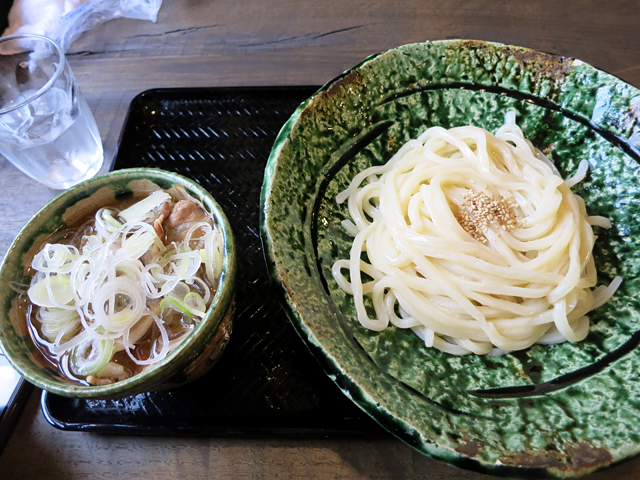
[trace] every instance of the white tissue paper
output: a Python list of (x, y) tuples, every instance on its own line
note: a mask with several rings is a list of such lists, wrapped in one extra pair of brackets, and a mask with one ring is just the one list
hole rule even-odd
[(9, 14), (9, 26), (5, 31), (2, 36), (25, 33), (35, 33), (47, 36), (53, 39), (61, 46), (62, 50), (66, 52), (73, 41), (78, 38), (81, 34), (97, 25), (115, 18), (130, 18), (156, 22), (158, 12), (162, 4), (162, 0), (15, 0)]

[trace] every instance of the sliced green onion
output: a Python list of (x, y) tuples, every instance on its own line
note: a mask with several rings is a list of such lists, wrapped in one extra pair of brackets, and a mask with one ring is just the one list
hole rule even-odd
[[(64, 342), (70, 340), (76, 336), (81, 329), (81, 323), (79, 318), (63, 326), (56, 332), (52, 332), (48, 332), (52, 336), (47, 338), (52, 344), (53, 342), (54, 347), (58, 346)], [(43, 326), (42, 330), (43, 334), (47, 335), (47, 332), (45, 332), (45, 328)], [(50, 338), (53, 337), (53, 340)]]
[(102, 209), (102, 213), (101, 218), (111, 227), (107, 226), (107, 231), (112, 233), (122, 226), (122, 224), (112, 216), (112, 212), (108, 209), (104, 208), (106, 209)]
[(46, 244), (43, 248), (34, 258), (32, 262), (32, 267), (39, 272), (48, 273), (69, 273), (73, 267), (74, 260), (78, 253), (78, 249), (70, 245), (56, 244)]
[(221, 274), (223, 261), (222, 256), (219, 250), (220, 249), (216, 247), (214, 251), (215, 267), (215, 280), (219, 279)]
[(71, 355), (71, 370), (76, 374), (82, 376), (94, 375), (103, 369), (110, 361), (114, 345), (114, 339), (100, 339), (90, 338), (75, 347)]
[(202, 297), (196, 292), (189, 292), (184, 298), (184, 304), (190, 311), (195, 316), (202, 318), (205, 316), (206, 310), (206, 306), (204, 301)]
[(193, 250), (190, 244), (193, 234), (199, 229), (203, 229), (203, 234), (199, 237), (193, 240), (201, 240), (208, 234), (212, 231), (212, 226), (207, 222), (198, 222), (192, 225), (188, 230), (183, 239), (182, 244), (186, 251)]
[(80, 325), (80, 320), (77, 311), (73, 310), (68, 310), (56, 308), (41, 308), (37, 309), (36, 318), (40, 323), (40, 329), (43, 335), (49, 343), (54, 343), (61, 332), (60, 341), (63, 339), (69, 339), (72, 334), (77, 332), (77, 329)]
[[(152, 349), (153, 354), (146, 360), (138, 360), (131, 352), (131, 344), (129, 340), (129, 331), (125, 332), (122, 338), (124, 347), (127, 354), (132, 361), (139, 365), (150, 365), (158, 362), (165, 358), (169, 350), (169, 344), (170, 344), (167, 332), (164, 324), (160, 318), (160, 317), (152, 313), (151, 314), (161, 334), (161, 343), (156, 342)], [(160, 352), (157, 351), (157, 346), (160, 345)]]
[[(211, 299), (211, 293), (212, 291), (208, 284), (202, 279), (198, 277), (194, 277), (194, 282), (198, 284), (201, 288), (200, 292), (204, 293), (204, 295), (203, 299), (206, 305), (208, 305)], [(215, 287), (214, 290), (215, 292)]]
[[(85, 235), (79, 248), (69, 245), (46, 245), (34, 259), (31, 266), (38, 272), (26, 292), (33, 304), (39, 306), (35, 318), (40, 321), (39, 334), (51, 343), (48, 347), (54, 355), (69, 355), (71, 370), (76, 375), (120, 376), (120, 368), (112, 362), (113, 353), (124, 350), (137, 365), (150, 365), (163, 359), (187, 334), (170, 341), (167, 326), (158, 315), (164, 309), (176, 310), (187, 324), (204, 317), (222, 267), (224, 249), (220, 229), (213, 226), (209, 220), (191, 225), (184, 240), (165, 246), (152, 223), (164, 202), (172, 200), (167, 192), (157, 191), (120, 213), (115, 208), (104, 208), (95, 213), (94, 233)], [(141, 360), (132, 355), (135, 345), (155, 322), (161, 337), (153, 346), (149, 358)], [(202, 270), (206, 270), (206, 276), (201, 275)]]
[(128, 208), (120, 212), (119, 216), (127, 222), (140, 221), (145, 219), (149, 216), (150, 212), (163, 203), (171, 199), (171, 196), (162, 190), (157, 190), (147, 197)]
[[(144, 315), (128, 332), (128, 340), (131, 346), (133, 345), (141, 339), (149, 330), (154, 322), (153, 315)], [(123, 337), (119, 337), (115, 342), (114, 353), (124, 350)]]
[[(111, 281), (106, 282), (94, 293), (93, 298), (92, 306), (96, 323), (110, 332), (122, 332), (129, 329), (132, 326), (140, 319), (145, 311), (146, 303), (144, 294), (140, 285), (124, 277), (119, 277)], [(128, 305), (115, 313), (116, 303), (116, 299), (118, 296), (128, 298)]]
[(182, 301), (185, 297), (191, 291), (189, 287), (183, 282), (178, 282), (175, 286), (172, 291), (168, 293), (169, 297)]
[(193, 317), (192, 312), (182, 303), (174, 298), (170, 297), (164, 297), (160, 302), (160, 307), (163, 311), (166, 308), (170, 308), (175, 310), (191, 318)]
[(215, 263), (214, 250), (216, 249), (214, 243), (214, 237), (213, 233), (208, 233), (205, 239), (204, 257), (205, 269), (207, 277), (209, 281), (212, 285), (216, 285), (215, 267)]
[(65, 324), (72, 320), (78, 319), (78, 313), (74, 310), (70, 310), (54, 308), (39, 308), (36, 317), (42, 324), (55, 325), (61, 324)]
[(123, 240), (122, 245), (122, 250), (133, 257), (138, 258), (150, 248), (155, 242), (157, 235), (153, 227), (148, 226), (151, 228), (141, 228), (131, 235)]
[(73, 299), (73, 293), (69, 285), (69, 277), (66, 275), (64, 281), (60, 275), (50, 275), (30, 287), (28, 291), (28, 295), (31, 302), (39, 306), (49, 308), (60, 307), (69, 304)]
[[(119, 325), (123, 324), (128, 326), (134, 323), (133, 321), (136, 317), (136, 313), (132, 309), (128, 308), (125, 308), (121, 310), (110, 315), (110, 319), (111, 325)], [(118, 331), (121, 329), (117, 329)]]

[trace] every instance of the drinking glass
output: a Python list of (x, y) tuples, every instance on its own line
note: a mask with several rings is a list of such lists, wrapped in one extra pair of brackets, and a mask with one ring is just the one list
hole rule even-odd
[(32, 178), (54, 189), (61, 190), (94, 176), (103, 165), (103, 149), (98, 129), (92, 114), (80, 91), (63, 52), (53, 40), (39, 35), (25, 34), (0, 38), (0, 153), (20, 170)]

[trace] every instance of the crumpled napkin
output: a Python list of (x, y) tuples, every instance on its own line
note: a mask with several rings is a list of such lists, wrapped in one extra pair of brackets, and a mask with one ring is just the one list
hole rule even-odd
[(86, 31), (97, 25), (115, 18), (128, 18), (155, 21), (163, 0), (15, 0), (9, 14), (9, 26), (2, 36), (25, 33), (35, 33), (47, 36), (54, 40), (61, 46), (62, 50), (66, 52), (73, 41)]

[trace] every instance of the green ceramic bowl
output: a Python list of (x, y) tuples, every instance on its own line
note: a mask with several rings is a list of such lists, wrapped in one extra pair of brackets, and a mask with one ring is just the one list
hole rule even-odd
[[(638, 454), (640, 450), (640, 247), (640, 168), (640, 91), (616, 78), (578, 60), (511, 46), (477, 41), (451, 40), (406, 45), (372, 57), (330, 82), (300, 106), (280, 132), (268, 162), (262, 192), (262, 232), (270, 268), (298, 333), (344, 393), (379, 423), (415, 449), (453, 465), (498, 475), (530, 477), (577, 477)], [(341, 291), (329, 272), (336, 258), (347, 258), (352, 240), (339, 223), (349, 217), (346, 204), (336, 205), (335, 197), (359, 170), (388, 161), (398, 148), (430, 126), (476, 125), (494, 132), (503, 122), (507, 110), (514, 110), (527, 138), (552, 157), (564, 177), (574, 174), (581, 159), (589, 160), (590, 174), (574, 190), (585, 199), (589, 214), (609, 216), (614, 228), (599, 231), (594, 253), (601, 284), (608, 284), (616, 274), (625, 279), (614, 299), (590, 315), (593, 326), (585, 342), (540, 346), (500, 357), (476, 356), (455, 357), (426, 347), (412, 332), (391, 327), (380, 333), (368, 331), (357, 322), (352, 298)]]
[[(45, 205), (22, 229), (10, 247), (0, 268), (0, 344), (8, 360), (23, 377), (40, 388), (63, 396), (100, 399), (115, 398), (178, 386), (194, 379), (206, 372), (221, 355), (231, 335), (233, 308), (233, 296), (236, 273), (236, 257), (232, 232), (227, 219), (221, 208), (211, 195), (194, 181), (177, 174), (155, 169), (138, 168), (116, 171), (93, 178), (67, 190)], [(34, 254), (45, 238), (55, 231), (73, 225), (116, 197), (125, 198), (136, 192), (144, 192), (170, 188), (175, 185), (181, 185), (195, 198), (201, 201), (222, 230), (225, 241), (225, 258), (218, 290), (207, 313), (185, 341), (163, 360), (126, 380), (103, 386), (82, 386), (68, 382), (51, 369), (45, 368), (36, 359), (34, 354), (37, 350), (28, 333), (25, 320), (18, 317), (14, 308), (18, 295), (10, 286), (14, 282), (21, 284), (29, 282), (26, 271)]]

